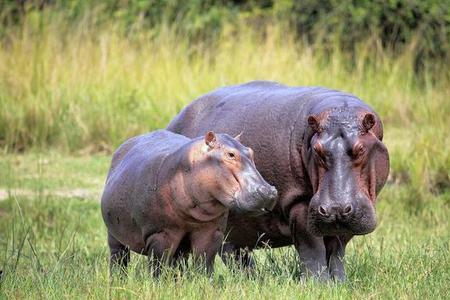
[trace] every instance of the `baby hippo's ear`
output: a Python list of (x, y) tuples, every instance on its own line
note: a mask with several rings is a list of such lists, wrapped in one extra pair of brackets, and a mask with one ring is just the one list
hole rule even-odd
[(208, 131), (205, 136), (205, 143), (210, 149), (215, 147), (216, 145), (216, 134), (212, 131)]
[(241, 142), (241, 140), (240, 140), (243, 133), (243, 132), (242, 130), (239, 134), (234, 137), (234, 139), (238, 141), (239, 142)]

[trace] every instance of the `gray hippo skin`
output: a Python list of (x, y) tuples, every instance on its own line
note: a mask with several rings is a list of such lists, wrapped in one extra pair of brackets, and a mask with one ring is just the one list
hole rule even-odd
[(130, 250), (149, 256), (149, 266), (153, 276), (159, 276), (162, 261), (170, 263), (180, 259), (185, 259), (188, 253), (193, 253), (195, 258), (204, 257), (208, 272), (212, 272), (214, 257), (221, 247), (229, 209), (234, 210), (238, 213), (249, 213), (260, 214), (272, 209), (276, 202), (277, 190), (265, 181), (256, 169), (253, 160), (253, 151), (228, 135), (208, 132), (203, 137), (192, 139), (164, 130), (159, 131), (131, 138), (120, 146), (114, 154), (102, 197), (101, 206), (103, 218), (108, 230), (108, 242), (111, 254), (110, 259), (110, 267), (121, 266), (123, 271), (129, 262)]
[(250, 251), (265, 244), (275, 248), (294, 244), (299, 254), (303, 273), (326, 279), (346, 280), (342, 261), (346, 245), (353, 236), (371, 233), (376, 227), (375, 203), (377, 195), (385, 183), (389, 172), (389, 158), (387, 149), (382, 142), (383, 132), (381, 120), (371, 108), (354, 95), (318, 87), (289, 87), (275, 82), (257, 81), (240, 85), (221, 88), (197, 99), (182, 110), (168, 126), (168, 130), (191, 137), (203, 134), (209, 129), (230, 134), (242, 133), (241, 141), (255, 150), (255, 164), (265, 179), (277, 188), (280, 197), (272, 213), (256, 217), (241, 216), (231, 213), (228, 222), (228, 234), (226, 250), (235, 254), (241, 262), (249, 266), (253, 264)]

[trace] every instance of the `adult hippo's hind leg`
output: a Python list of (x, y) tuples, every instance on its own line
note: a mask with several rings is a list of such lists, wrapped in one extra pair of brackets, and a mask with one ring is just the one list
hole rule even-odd
[(343, 260), (345, 253), (345, 249), (346, 245), (352, 237), (351, 235), (341, 235), (337, 236), (328, 236), (324, 237), (324, 241), (326, 249), (326, 255), (328, 266), (329, 275), (333, 279), (337, 281), (345, 281), (346, 278)]
[(108, 243), (110, 250), (110, 275), (111, 275), (118, 270), (122, 276), (126, 275), (126, 269), (128, 264), (130, 260), (130, 249), (126, 246), (121, 243), (108, 232)]
[(329, 280), (329, 275), (327, 270), (326, 251), (322, 237), (317, 237), (310, 234), (307, 230), (307, 221), (308, 203), (302, 203), (297, 204), (291, 208), (289, 218), (291, 233), (296, 250), (298, 251), (301, 263), (301, 268), (303, 276), (313, 276), (325, 280)]

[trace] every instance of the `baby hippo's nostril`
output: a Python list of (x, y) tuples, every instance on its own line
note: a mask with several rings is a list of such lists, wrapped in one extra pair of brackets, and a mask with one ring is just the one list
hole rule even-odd
[(329, 217), (330, 215), (326, 207), (325, 207), (321, 205), (318, 208), (318, 210), (319, 214), (325, 217)]
[(260, 186), (257, 190), (260, 195), (265, 198), (273, 199), (277, 197), (277, 191), (275, 187), (271, 186)]
[(351, 204), (347, 204), (349, 205), (344, 206), (341, 213), (342, 215), (347, 216), (352, 213), (353, 209), (352, 205)]
[(278, 197), (278, 193), (276, 188), (274, 186), (270, 186), (268, 194), (269, 198), (274, 199)]
[(269, 196), (270, 190), (265, 186), (259, 186), (257, 189), (258, 194), (261, 196), (265, 197)]

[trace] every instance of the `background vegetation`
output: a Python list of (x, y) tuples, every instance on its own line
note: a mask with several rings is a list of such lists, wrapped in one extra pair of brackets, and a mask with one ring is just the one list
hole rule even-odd
[(137, 276), (113, 289), (112, 296), (159, 295), (164, 298), (179, 295), (211, 298), (215, 293), (234, 298), (240, 295), (270, 297), (277, 290), (287, 299), (298, 296), (350, 298), (356, 296), (416, 298), (427, 296), (445, 298), (449, 267), (450, 159), (450, 100), (450, 1), (391, 0), (387, 1), (224, 1), (176, 0), (142, 1), (137, 0), (75, 1), (0, 1), (0, 242), (0, 295), (20, 297), (43, 297), (48, 293), (56, 298), (85, 295), (104, 297), (107, 280), (105, 233), (96, 202), (101, 191), (111, 151), (130, 136), (165, 126), (182, 107), (200, 95), (218, 87), (258, 79), (274, 80), (291, 85), (317, 85), (351, 92), (370, 104), (381, 116), (385, 129), (385, 142), (391, 154), (391, 177), (379, 200), (380, 227), (374, 234), (354, 240), (349, 251), (349, 282), (342, 286), (317, 287), (315, 282), (300, 286), (296, 279), (293, 249), (260, 252), (258, 258), (263, 262), (256, 278), (248, 279), (220, 268), (212, 284), (205, 278), (170, 280), (154, 283)]

